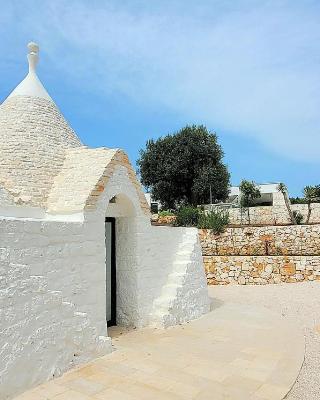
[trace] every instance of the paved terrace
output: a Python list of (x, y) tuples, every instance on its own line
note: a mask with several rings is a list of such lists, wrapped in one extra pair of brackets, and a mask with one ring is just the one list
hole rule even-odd
[[(14, 400), (106, 400), (110, 399), (123, 400), (159, 399), (172, 400), (192, 399), (205, 400), (281, 400), (290, 391), (300, 371), (304, 358), (305, 343), (301, 330), (292, 320), (282, 318), (281, 314), (250, 304), (238, 304), (236, 297), (242, 288), (222, 288), (210, 287), (209, 292), (216, 297), (212, 302), (212, 311), (200, 319), (187, 324), (165, 330), (145, 329), (128, 331), (120, 328), (111, 329), (115, 352), (66, 373), (61, 377), (38, 387), (19, 396)], [(234, 300), (231, 294), (236, 289)], [(229, 299), (220, 301), (219, 297)]]

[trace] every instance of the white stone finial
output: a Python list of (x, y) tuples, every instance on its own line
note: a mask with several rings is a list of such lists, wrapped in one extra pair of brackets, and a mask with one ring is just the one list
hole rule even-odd
[(36, 66), (38, 62), (39, 56), (39, 48), (38, 44), (34, 43), (35, 42), (31, 42), (27, 44), (29, 50), (28, 55), (29, 69), (29, 73), (35, 73), (36, 69)]
[(29, 66), (29, 72), (23, 80), (12, 92), (8, 97), (8, 98), (16, 96), (26, 96), (43, 98), (49, 101), (53, 102), (53, 101), (43, 86), (36, 73), (36, 66), (38, 61), (39, 53), (39, 47), (35, 42), (31, 42), (27, 44), (28, 48), (28, 55), (27, 55)]

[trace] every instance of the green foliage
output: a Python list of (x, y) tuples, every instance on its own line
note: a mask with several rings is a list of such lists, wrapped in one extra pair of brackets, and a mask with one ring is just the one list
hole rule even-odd
[(308, 205), (308, 212), (306, 222), (308, 224), (310, 220), (312, 208), (311, 210), (311, 203), (320, 200), (320, 185), (315, 185), (317, 186), (306, 186), (304, 189), (304, 196)]
[(182, 205), (190, 204), (194, 205), (210, 202), (210, 186), (213, 202), (225, 200), (228, 195), (229, 180), (230, 176), (226, 166), (222, 161), (224, 152), (218, 142), (216, 134), (209, 132), (205, 126), (192, 125), (185, 127), (177, 132), (158, 139), (147, 141), (146, 148), (140, 150), (140, 156), (137, 161), (138, 171), (141, 177), (142, 184), (152, 192), (153, 197), (159, 200), (164, 208), (175, 209)]
[(228, 224), (229, 224), (229, 213), (226, 211), (216, 209), (218, 210), (213, 210), (207, 213), (203, 212), (199, 215), (198, 224), (197, 223), (198, 228), (203, 229), (212, 229), (212, 230), (215, 234), (219, 234), (223, 232)]
[(277, 190), (283, 194), (283, 195), (287, 194), (287, 188), (285, 184), (283, 183), (279, 183), (277, 187)]
[(250, 207), (253, 203), (254, 199), (262, 197), (260, 191), (259, 187), (252, 181), (252, 182), (246, 180), (242, 180), (239, 187), (241, 195), (240, 200), (240, 205), (243, 207)]
[(320, 200), (320, 185), (315, 185), (317, 186), (305, 186), (304, 191), (303, 189), (304, 197), (307, 203), (315, 202)]
[(219, 210), (219, 209), (208, 212), (206, 212), (198, 208), (191, 206), (183, 206), (177, 211), (176, 217), (175, 226), (192, 226), (197, 227), (201, 229), (212, 229), (215, 234), (219, 234), (223, 232), (229, 223), (229, 213), (224, 210)]
[(177, 226), (197, 226), (200, 213), (200, 211), (198, 208), (191, 206), (182, 206), (184, 207), (180, 207), (176, 215), (176, 219), (175, 224)]
[(293, 198), (295, 197), (290, 197), (290, 199), (289, 199), (291, 204), (307, 204), (307, 200), (305, 198), (297, 197)]
[(299, 211), (295, 210), (294, 209), (293, 214), (296, 222), (299, 226), (303, 221), (303, 217), (304, 218), (302, 214)]
[(175, 216), (175, 213), (169, 210), (163, 210), (161, 211), (157, 214), (161, 217), (171, 216)]

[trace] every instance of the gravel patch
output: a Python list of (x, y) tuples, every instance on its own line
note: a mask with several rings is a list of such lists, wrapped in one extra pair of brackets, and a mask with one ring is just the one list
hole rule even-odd
[(294, 318), (304, 331), (306, 342), (306, 348), (305, 361), (295, 384), (286, 398), (288, 400), (320, 400), (320, 282), (303, 282), (299, 283), (258, 286), (213, 286), (209, 287), (210, 293), (215, 300), (216, 307), (223, 302), (242, 304), (252, 304), (258, 306), (262, 306), (281, 314), (283, 318)]

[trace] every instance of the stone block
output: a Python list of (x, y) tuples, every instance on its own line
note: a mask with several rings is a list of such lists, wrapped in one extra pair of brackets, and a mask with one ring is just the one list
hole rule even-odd
[(280, 269), (282, 275), (289, 276), (291, 276), (295, 274), (296, 273), (296, 269), (295, 264), (291, 262), (284, 264)]
[(245, 285), (246, 284), (246, 280), (244, 276), (240, 276), (238, 280), (238, 283), (241, 285)]

